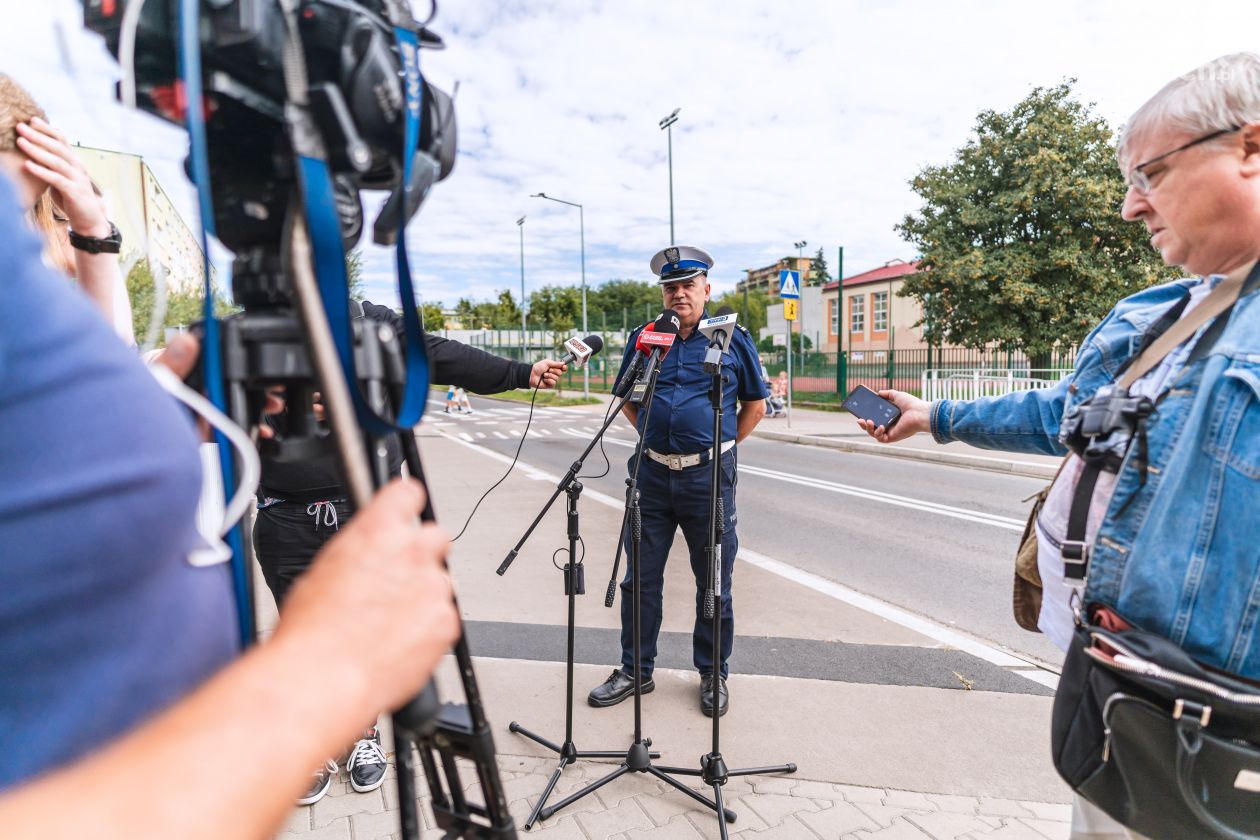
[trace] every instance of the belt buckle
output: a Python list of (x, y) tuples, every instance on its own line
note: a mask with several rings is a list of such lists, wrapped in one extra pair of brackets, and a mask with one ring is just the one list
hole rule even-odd
[(682, 460), (683, 455), (675, 453), (670, 453), (666, 455), (668, 468), (674, 471), (679, 471), (683, 469)]

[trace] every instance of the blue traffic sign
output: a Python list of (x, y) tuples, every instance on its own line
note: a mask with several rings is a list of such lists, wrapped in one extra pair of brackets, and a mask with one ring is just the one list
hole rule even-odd
[(799, 282), (800, 276), (798, 271), (784, 269), (780, 271), (780, 287), (779, 296), (783, 298), (799, 299), (800, 295), (800, 286)]

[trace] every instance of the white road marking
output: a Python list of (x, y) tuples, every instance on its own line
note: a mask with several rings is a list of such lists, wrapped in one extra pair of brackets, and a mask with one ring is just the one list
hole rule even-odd
[(522, 432), (513, 428), (512, 430), (509, 430), (509, 434), (513, 437), (522, 437)]
[(473, 439), (471, 435), (467, 433), (459, 433), (459, 438), (465, 441), (471, 442)]
[(487, 437), (486, 433), (478, 431), (479, 432), (475, 432), (475, 436), (479, 439), (483, 439)]
[(500, 439), (508, 439), (508, 435), (498, 431), (491, 432), (495, 438)]
[(545, 429), (538, 429), (537, 431), (540, 435), (545, 436), (549, 436), (553, 433), (549, 430)]
[[(943, 625), (795, 566), (741, 546), (737, 558), (766, 571), (909, 629), (937, 642), (943, 647), (959, 649), (1021, 677), (1053, 689), (1057, 687), (1058, 675), (1051, 667), (995, 646), (960, 630)], [(583, 496), (613, 509), (624, 510), (624, 500), (611, 497), (589, 487), (584, 489)], [(443, 432), (438, 432), (454, 442), (469, 447), (486, 456), (504, 463), (511, 463), (513, 459), (479, 445), (460, 441)], [(558, 482), (560, 477), (539, 468), (518, 461), (516, 465), (532, 479)], [(605, 438), (610, 441), (623, 444), (627, 442), (612, 438)]]
[(1024, 522), (1008, 517), (960, 508), (830, 481), (741, 464), (739, 470), (744, 473), (870, 500), (1006, 529), (1022, 533), (1025, 526)]

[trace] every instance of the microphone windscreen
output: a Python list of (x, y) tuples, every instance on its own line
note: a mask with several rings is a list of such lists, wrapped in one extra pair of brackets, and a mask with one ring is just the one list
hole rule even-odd
[(584, 340), (584, 342), (591, 350), (592, 355), (598, 354), (602, 350), (604, 343), (601, 336), (593, 334), (587, 336)]
[(735, 314), (735, 310), (729, 305), (724, 305), (718, 309), (713, 317), (722, 317)]
[(653, 326), (653, 331), (664, 333), (677, 334), (680, 330), (681, 325), (679, 317), (675, 311), (671, 309), (664, 309)]

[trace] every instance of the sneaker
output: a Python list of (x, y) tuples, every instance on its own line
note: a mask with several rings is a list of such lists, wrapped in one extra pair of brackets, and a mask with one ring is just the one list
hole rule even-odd
[(333, 776), (339, 771), (335, 760), (329, 759), (314, 772), (311, 786), (306, 793), (297, 800), (297, 805), (311, 805), (323, 798), (330, 788)]
[(351, 785), (356, 792), (364, 793), (378, 789), (383, 784), (388, 764), (386, 756), (381, 746), (378, 732), (374, 727), (369, 735), (357, 741), (350, 753), (345, 765), (349, 776)]

